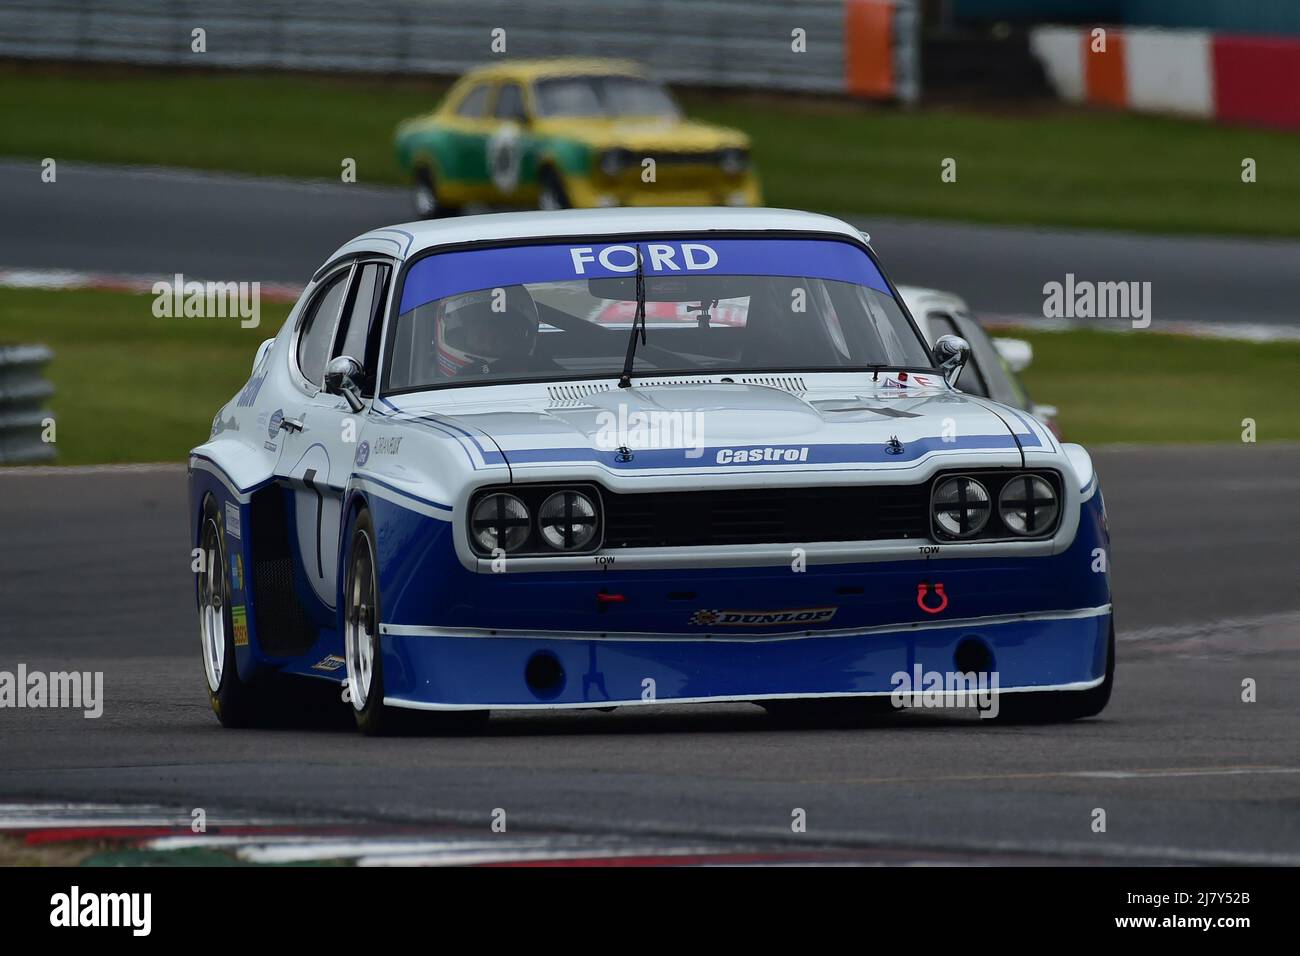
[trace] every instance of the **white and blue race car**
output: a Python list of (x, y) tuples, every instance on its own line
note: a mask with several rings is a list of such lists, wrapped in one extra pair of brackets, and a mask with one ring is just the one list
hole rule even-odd
[(343, 245), (316, 272), (279, 334), (259, 347), (248, 384), (215, 415), (211, 436), (188, 459), (193, 542), (205, 559), (197, 581), (203, 660), (213, 708), (224, 725), (257, 724), (275, 703), (275, 672), (336, 682), (363, 732), (385, 732), (417, 710), (436, 720), (500, 710), (749, 701), (777, 710), (824, 706), (868, 709), (899, 700), (900, 685), (950, 695), (954, 685), (929, 675), (993, 675), (1000, 717), (1047, 721), (1096, 715), (1110, 698), (1114, 656), (1105, 508), (1088, 452), (1058, 439), (1028, 413), (952, 387), (970, 351), (962, 338), (942, 336), (930, 350), (862, 233), (837, 219), (786, 210), (656, 209), (490, 215), (378, 228)]

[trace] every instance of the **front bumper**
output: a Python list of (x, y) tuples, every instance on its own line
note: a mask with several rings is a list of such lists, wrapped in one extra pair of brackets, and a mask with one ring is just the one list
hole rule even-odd
[(592, 208), (618, 206), (726, 206), (746, 207), (762, 205), (762, 197), (757, 177), (751, 173), (733, 177), (721, 176), (689, 185), (666, 182), (641, 183), (639, 178), (628, 184), (623, 178), (608, 181), (600, 177), (573, 178), (566, 183), (572, 204), (578, 208)]
[(833, 633), (778, 638), (617, 635), (583, 637), (386, 625), (381, 629), (386, 704), (428, 710), (566, 708), (822, 697), (891, 695), (900, 685), (898, 674), (958, 672), (958, 647), (982, 646), (1000, 691), (1081, 690), (1099, 684), (1104, 677), (1111, 614), (1109, 605), (1077, 610), (894, 626), (847, 634)]

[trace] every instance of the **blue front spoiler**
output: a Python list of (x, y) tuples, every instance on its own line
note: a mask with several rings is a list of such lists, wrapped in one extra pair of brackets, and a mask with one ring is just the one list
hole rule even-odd
[(778, 638), (604, 637), (582, 638), (495, 632), (458, 634), (444, 629), (388, 628), (381, 641), (386, 704), (429, 710), (563, 708), (889, 694), (899, 687), (898, 673), (964, 671), (957, 659), (958, 647), (983, 649), (988, 671), (996, 674), (1000, 691), (1081, 690), (1099, 684), (1105, 675), (1111, 614), (1108, 607), (908, 626), (857, 633)]

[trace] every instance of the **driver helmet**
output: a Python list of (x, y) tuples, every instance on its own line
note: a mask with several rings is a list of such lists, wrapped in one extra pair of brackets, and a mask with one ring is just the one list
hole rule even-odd
[(449, 377), (459, 374), (487, 374), (491, 364), (502, 359), (525, 359), (532, 354), (537, 342), (539, 318), (536, 304), (527, 289), (520, 284), (471, 292), (448, 297), (440, 302), (437, 323), (438, 364), (442, 374)]

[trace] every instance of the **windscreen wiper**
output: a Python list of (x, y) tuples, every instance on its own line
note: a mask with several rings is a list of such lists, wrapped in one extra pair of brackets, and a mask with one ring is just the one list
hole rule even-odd
[(633, 367), (639, 329), (641, 345), (646, 343), (646, 294), (641, 251), (638, 243), (636, 247), (636, 273), (635, 282), (636, 310), (632, 325), (631, 336), (628, 343), (623, 370), (617, 385), (621, 388), (627, 388), (631, 386), (630, 378)]

